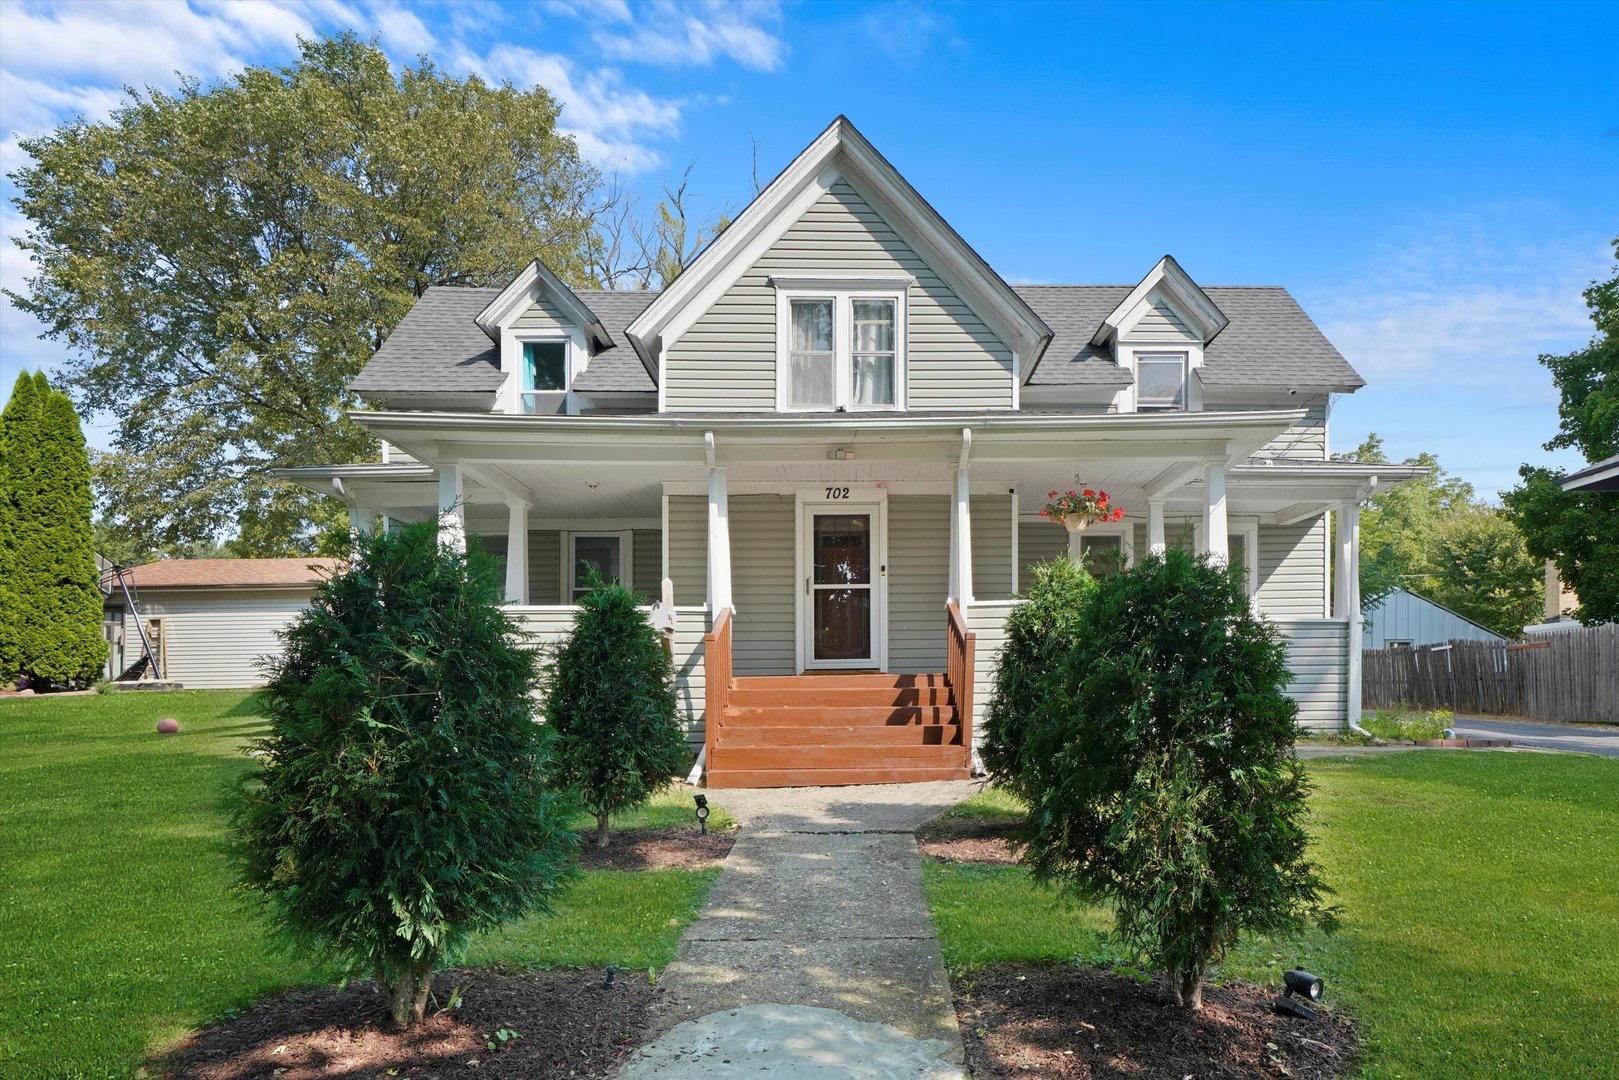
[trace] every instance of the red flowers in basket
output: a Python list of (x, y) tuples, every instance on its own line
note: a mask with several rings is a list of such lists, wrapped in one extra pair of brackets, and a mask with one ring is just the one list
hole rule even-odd
[(1082, 526), (1102, 522), (1120, 521), (1124, 515), (1123, 509), (1111, 506), (1107, 492), (1088, 489), (1079, 492), (1071, 489), (1061, 494), (1054, 490), (1048, 492), (1048, 501), (1039, 515), (1055, 522), (1066, 524), (1072, 522)]

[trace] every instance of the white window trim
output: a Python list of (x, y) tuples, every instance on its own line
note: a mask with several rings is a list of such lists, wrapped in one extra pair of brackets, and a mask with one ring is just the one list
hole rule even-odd
[(627, 588), (634, 589), (633, 572), (633, 530), (569, 530), (562, 537), (562, 558), (561, 591), (566, 604), (576, 604), (575, 591), (575, 570), (577, 563), (575, 541), (579, 538), (613, 537), (620, 540), (620, 581)]
[[(1259, 522), (1252, 519), (1228, 520), (1226, 534), (1243, 536), (1246, 592), (1251, 601), (1256, 599), (1259, 587), (1259, 569), (1260, 565), (1258, 539)], [(1194, 526), (1194, 540), (1195, 550), (1200, 552), (1204, 549), (1202, 521), (1195, 521)]]
[[(776, 409), (781, 412), (808, 412), (825, 411), (819, 406), (800, 407), (789, 404), (791, 333), (791, 306), (794, 300), (830, 300), (833, 304), (833, 347), (835, 379), (833, 410), (847, 412), (897, 412), (906, 409), (908, 358), (908, 284), (909, 276), (904, 281), (878, 278), (860, 279), (819, 279), (773, 278), (777, 298), (776, 355)], [(895, 305), (895, 402), (891, 405), (857, 405), (852, 402), (853, 363), (852, 302), (856, 300), (887, 300)]]
[(1081, 534), (1082, 538), (1096, 536), (1120, 536), (1120, 551), (1123, 568), (1128, 568), (1135, 565), (1134, 540), (1134, 522), (1127, 517), (1116, 522), (1094, 523), (1086, 527)]
[[(555, 405), (554, 412), (568, 413), (574, 381), (588, 366), (588, 351), (582, 330), (558, 326), (553, 328), (503, 329), (500, 351), (503, 371), (506, 375), (496, 410), (516, 414), (525, 414), (525, 398), (532, 395), (542, 402)], [(530, 343), (561, 343), (566, 346), (565, 387), (562, 391), (523, 391), (524, 346)], [(536, 410), (536, 415), (546, 415), (546, 410)]]
[[(1134, 406), (1136, 412), (1161, 412), (1168, 413), (1192, 411), (1192, 373), (1191, 358), (1187, 349), (1131, 347), (1131, 370), (1134, 383)], [(1140, 398), (1140, 362), (1144, 360), (1178, 360), (1181, 365), (1181, 373), (1183, 382), (1182, 403), (1180, 409), (1168, 408), (1157, 405), (1145, 408)]]

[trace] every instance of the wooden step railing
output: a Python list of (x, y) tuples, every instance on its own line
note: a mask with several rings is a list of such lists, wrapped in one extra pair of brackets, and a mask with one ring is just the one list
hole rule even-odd
[(960, 723), (962, 743), (969, 769), (972, 761), (972, 715), (976, 635), (969, 629), (959, 605), (951, 602), (947, 607), (947, 645), (946, 682), (954, 694)]
[(734, 688), (732, 647), (733, 625), (733, 609), (727, 606), (717, 613), (711, 628), (704, 638), (705, 717), (704, 762), (708, 767), (712, 767), (715, 737)]

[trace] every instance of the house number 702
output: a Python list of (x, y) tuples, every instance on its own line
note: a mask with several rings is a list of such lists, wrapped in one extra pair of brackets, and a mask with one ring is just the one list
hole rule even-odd
[(846, 487), (826, 487), (826, 498), (830, 500), (847, 499), (850, 493), (850, 488)]

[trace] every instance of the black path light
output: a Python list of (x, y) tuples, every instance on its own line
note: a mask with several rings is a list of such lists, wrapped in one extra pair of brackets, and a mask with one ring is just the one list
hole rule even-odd
[(1307, 1020), (1317, 1019), (1317, 1012), (1297, 998), (1301, 996), (1308, 999), (1311, 1004), (1320, 1002), (1324, 991), (1324, 983), (1322, 979), (1302, 969), (1292, 969), (1283, 973), (1284, 993), (1273, 1001), (1273, 1007), (1277, 1012), (1288, 1013)]
[(693, 796), (696, 804), (695, 814), (700, 826), (701, 833), (706, 836), (706, 822), (709, 816), (710, 812), (705, 794), (700, 793)]

